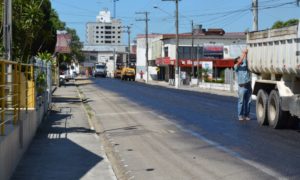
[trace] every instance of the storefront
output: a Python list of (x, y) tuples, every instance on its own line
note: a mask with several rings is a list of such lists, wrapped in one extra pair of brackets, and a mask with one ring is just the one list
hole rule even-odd
[[(227, 68), (233, 68), (234, 64), (234, 60), (232, 59), (214, 59), (202, 58), (197, 60), (183, 59), (179, 59), (179, 63), (181, 75), (185, 75), (183, 76), (187, 79), (190, 79), (192, 74), (192, 64), (194, 69), (194, 72), (196, 75), (197, 69), (202, 69), (202, 65), (207, 62), (211, 62), (212, 66), (212, 78), (218, 78), (221, 76), (221, 72), (225, 70)], [(174, 79), (175, 75), (174, 73), (175, 71), (175, 61), (177, 60), (172, 60), (168, 57), (164, 57), (166, 58), (159, 58), (156, 60), (156, 64), (158, 68), (159, 68), (158, 73), (159, 80), (169, 81), (169, 79)]]

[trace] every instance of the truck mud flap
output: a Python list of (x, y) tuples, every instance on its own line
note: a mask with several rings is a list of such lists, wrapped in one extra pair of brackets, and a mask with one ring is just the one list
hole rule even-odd
[(286, 97), (282, 97), (282, 110), (287, 111), (289, 111), (291, 115), (296, 116), (299, 118), (300, 118), (300, 95), (293, 95), (295, 96)]

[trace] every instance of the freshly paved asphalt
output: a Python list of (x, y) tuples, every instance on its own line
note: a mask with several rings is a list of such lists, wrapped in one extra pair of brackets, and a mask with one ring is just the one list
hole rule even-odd
[(43, 121), (34, 138), (32, 143), (19, 164), (12, 178), (14, 180), (31, 180), (35, 179), (40, 180), (47, 180), (60, 179), (64, 180), (69, 179), (100, 179), (107, 180), (116, 178), (108, 161), (100, 141), (94, 131), (90, 129), (87, 117), (78, 95), (76, 86), (69, 82), (68, 84), (57, 89), (54, 94), (53, 99), (53, 106), (48, 118)]
[(41, 125), (31, 145), (21, 161), (11, 179), (116, 179), (111, 166), (122, 165), (125, 172), (121, 179), (231, 179), (300, 179), (300, 153), (299, 130), (276, 130), (266, 127), (258, 127), (255, 118), (254, 105), (252, 109), (252, 121), (238, 122), (236, 116), (236, 98), (229, 93), (223, 96), (221, 92), (212, 92), (206, 93), (202, 90), (187, 88), (180, 90), (162, 87), (166, 85), (148, 85), (136, 82), (128, 82), (106, 78), (96, 78), (89, 83), (79, 86), (95, 115), (94, 122), (101, 126), (104, 134), (113, 148), (114, 154), (118, 156), (119, 162), (111, 162), (107, 160), (104, 144), (90, 127), (86, 114), (77, 93), (76, 87), (71, 84), (57, 89), (53, 97), (54, 105), (48, 118)]
[[(232, 96), (224, 96), (211, 93), (194, 92), (144, 84), (135, 82), (128, 82), (111, 79), (96, 78), (90, 85), (80, 87), (84, 94), (92, 100), (90, 104), (96, 114), (98, 122), (103, 125), (104, 129), (122, 160), (124, 166), (131, 178), (142, 179), (175, 179), (284, 179), (300, 179), (300, 144), (299, 140), (300, 135), (298, 130), (276, 130), (266, 127), (258, 127), (255, 118), (254, 106), (252, 106), (252, 121), (238, 122), (236, 114), (236, 98)], [(201, 161), (194, 162), (194, 158)]]

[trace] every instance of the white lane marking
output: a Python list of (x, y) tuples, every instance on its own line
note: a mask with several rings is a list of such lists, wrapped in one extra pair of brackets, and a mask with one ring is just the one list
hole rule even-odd
[(261, 164), (247, 159), (243, 157), (239, 154), (217, 143), (208, 139), (202, 135), (196, 132), (186, 129), (179, 125), (175, 124), (175, 126), (182, 130), (182, 131), (190, 134), (198, 138), (211, 145), (224, 152), (225, 152), (233, 157), (234, 157), (259, 170), (271, 176), (282, 179), (288, 179), (283, 177), (282, 176), (282, 175), (267, 167)]
[(98, 113), (95, 115), (100, 116), (112, 116), (121, 115), (126, 114), (124, 115), (129, 114), (133, 114), (148, 113), (152, 113), (152, 111), (129, 111), (127, 112), (123, 112), (109, 113)]

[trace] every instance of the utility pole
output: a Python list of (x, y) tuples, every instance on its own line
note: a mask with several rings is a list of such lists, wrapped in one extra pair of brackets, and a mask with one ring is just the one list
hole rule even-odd
[(148, 83), (149, 79), (149, 74), (148, 76), (149, 72), (148, 65), (149, 60), (148, 57), (149, 59), (148, 51), (149, 53), (148, 36), (148, 23), (150, 20), (148, 17), (149, 12), (145, 11), (147, 12), (136, 12), (136, 14), (144, 14), (145, 16), (145, 18), (143, 19), (136, 19), (136, 21), (145, 21), (145, 31), (146, 39), (145, 43), (146, 51), (145, 55), (146, 59), (146, 83)]
[(3, 40), (4, 52), (4, 58), (7, 60), (12, 60), (12, 1), (10, 0), (4, 0), (4, 7), (3, 16), (4, 20), (3, 29)]
[(123, 26), (123, 28), (127, 28), (127, 31), (123, 31), (128, 33), (128, 56), (126, 62), (126, 67), (128, 67), (130, 60), (130, 55), (131, 51), (130, 44), (130, 36), (131, 30), (130, 32), (131, 26)]
[(196, 54), (197, 58), (196, 56), (197, 60), (197, 85), (199, 85), (198, 81), (199, 83), (199, 73), (200, 69), (199, 68), (199, 43), (197, 46), (197, 56)]
[(113, 0), (114, 6), (114, 19), (116, 19), (116, 2), (120, 0)]
[(178, 88), (179, 88), (180, 83), (179, 66), (178, 52), (179, 40), (179, 22), (178, 13), (179, 15), (178, 8), (179, 0), (161, 0), (164, 1), (175, 1), (176, 9), (175, 13), (176, 19), (175, 28), (176, 26), (176, 54), (175, 71), (175, 87)]
[(194, 24), (192, 19), (191, 23), (191, 27), (192, 41), (191, 55), (192, 67), (192, 77), (190, 78), (194, 77), (194, 60), (193, 62), (194, 58), (193, 55), (194, 57)]
[(116, 49), (114, 46), (113, 55), (113, 77), (115, 78), (116, 64)]
[(258, 31), (258, 0), (252, 0), (252, 6), (253, 20), (253, 31)]

